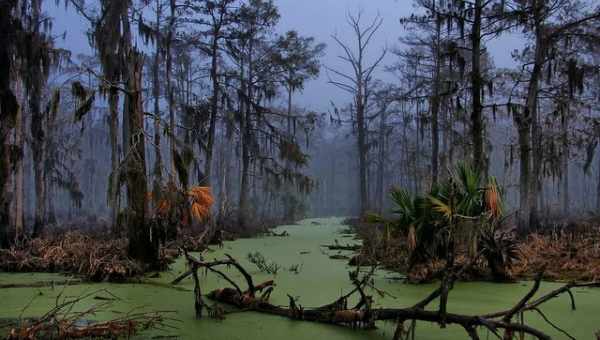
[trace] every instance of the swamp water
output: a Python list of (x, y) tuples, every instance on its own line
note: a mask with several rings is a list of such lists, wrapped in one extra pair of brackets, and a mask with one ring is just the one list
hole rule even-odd
[[(112, 284), (106, 283), (73, 285), (63, 290), (62, 286), (42, 288), (14, 288), (0, 289), (0, 319), (42, 315), (55, 305), (57, 295), (75, 297), (101, 289), (106, 289), (119, 298), (108, 310), (95, 314), (94, 319), (103, 320), (118, 317), (130, 311), (178, 311), (172, 316), (179, 321), (170, 323), (178, 329), (161, 332), (143, 333), (140, 338), (175, 335), (183, 339), (233, 339), (256, 340), (284, 339), (288, 340), (311, 339), (392, 339), (394, 328), (393, 323), (377, 323), (378, 329), (366, 331), (292, 320), (280, 317), (248, 312), (229, 314), (223, 322), (211, 319), (196, 320), (193, 305), (193, 283), (190, 277), (174, 288), (168, 283), (186, 268), (181, 257), (168, 272), (162, 272), (158, 278), (145, 278), (141, 284)], [(224, 246), (206, 254), (204, 259), (222, 258), (225, 252), (238, 259), (254, 277), (255, 284), (273, 278), (277, 284), (270, 300), (275, 304), (288, 305), (287, 293), (297, 298), (303, 307), (314, 307), (331, 302), (351, 288), (347, 273), (352, 269), (345, 260), (333, 260), (328, 257), (339, 252), (324, 251), (321, 245), (332, 244), (336, 240), (343, 244), (357, 242), (339, 232), (346, 228), (339, 218), (306, 220), (297, 225), (278, 227), (277, 232), (287, 231), (290, 237), (264, 237), (226, 242)], [(449, 312), (476, 314), (501, 310), (511, 307), (529, 290), (531, 283), (499, 284), (475, 282), (456, 284), (449, 297)], [(567, 294), (546, 303), (542, 309), (549, 319), (579, 339), (593, 339), (596, 331), (600, 329), (600, 290), (578, 288), (574, 293), (578, 310), (572, 312)], [(397, 307), (411, 305), (428, 295), (437, 285), (408, 285), (392, 279), (399, 274), (378, 271), (375, 277), (375, 286), (393, 296), (380, 297), (374, 293), (377, 306)], [(436, 325), (417, 323), (417, 339), (467, 339), (462, 328), (451, 326), (442, 330)], [(44, 281), (64, 281), (65, 277), (59, 274), (18, 274), (0, 273), (0, 284), (25, 283)], [(275, 276), (260, 273), (253, 264), (248, 263), (247, 254), (258, 251), (269, 261), (275, 262), (281, 267)], [(203, 293), (228, 284), (222, 279), (210, 273), (201, 277)], [(530, 324), (541, 328), (556, 339), (566, 338), (554, 330), (533, 313), (528, 313), (525, 317)], [(82, 310), (101, 302), (92, 298), (78, 303), (77, 308)], [(546, 292), (560, 285), (553, 283), (543, 283), (540, 293)], [(299, 273), (290, 272), (289, 268), (299, 264)], [(483, 339), (494, 339), (493, 334), (481, 333)], [(223, 269), (231, 274), (234, 269)]]

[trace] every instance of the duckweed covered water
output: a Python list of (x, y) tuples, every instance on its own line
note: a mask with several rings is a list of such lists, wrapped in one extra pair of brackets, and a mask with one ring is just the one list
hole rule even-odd
[[(0, 319), (41, 315), (54, 306), (58, 294), (75, 297), (87, 292), (105, 288), (120, 298), (109, 309), (93, 316), (100, 321), (116, 317), (133, 310), (145, 310), (178, 311), (174, 316), (180, 321), (171, 323), (178, 329), (164, 332), (142, 334), (143, 339), (158, 335), (177, 335), (183, 339), (233, 339), (256, 340), (284, 339), (288, 340), (311, 339), (391, 339), (395, 328), (392, 323), (378, 323), (378, 330), (358, 331), (336, 326), (289, 320), (284, 318), (249, 312), (230, 314), (222, 321), (209, 319), (195, 320), (192, 294), (193, 282), (188, 277), (176, 289), (167, 284), (185, 269), (183, 259), (179, 259), (168, 272), (164, 272), (157, 278), (146, 278), (141, 284), (113, 284), (105, 283), (70, 286), (63, 290), (62, 286), (43, 288), (20, 288), (0, 289)], [(345, 228), (337, 218), (304, 221), (297, 225), (279, 227), (277, 231), (288, 231), (290, 237), (266, 237), (226, 242), (224, 247), (207, 254), (205, 259), (222, 258), (225, 253), (235, 256), (255, 277), (255, 282), (274, 278), (277, 285), (270, 300), (275, 304), (287, 305), (287, 294), (298, 297), (300, 305), (312, 307), (329, 303), (351, 288), (347, 273), (353, 269), (343, 260), (332, 260), (328, 256), (338, 252), (324, 252), (321, 244), (332, 244), (336, 239), (341, 243), (357, 242), (339, 232)], [(450, 294), (449, 312), (462, 313), (482, 313), (505, 309), (511, 306), (527, 292), (532, 283), (500, 284), (477, 282), (457, 284)], [(550, 319), (579, 339), (592, 339), (600, 326), (600, 290), (578, 289), (574, 291), (578, 310), (571, 311), (568, 297), (564, 295), (544, 305), (543, 310)], [(375, 294), (377, 305), (391, 307), (410, 306), (430, 293), (437, 285), (409, 285), (390, 279), (399, 275), (379, 270), (375, 278), (376, 286), (392, 295), (381, 298)], [(466, 335), (461, 328), (451, 326), (443, 330), (434, 324), (418, 323), (417, 328), (417, 339), (465, 339)], [(62, 280), (66, 278), (58, 274), (18, 274), (0, 273), (0, 284)], [(281, 265), (278, 273), (274, 276), (261, 273), (245, 259), (248, 253), (260, 251), (267, 259)], [(202, 278), (203, 293), (228, 285), (223, 279), (209, 273)], [(557, 339), (566, 338), (548, 326), (535, 314), (526, 314), (526, 320), (533, 326), (540, 327)], [(78, 305), (81, 310), (100, 301), (91, 298)], [(544, 283), (539, 293), (556, 288), (560, 284)], [(293, 265), (299, 265), (301, 269), (298, 275), (288, 270)], [(483, 338), (495, 338), (490, 334), (482, 333)], [(239, 282), (244, 281), (236, 275)]]

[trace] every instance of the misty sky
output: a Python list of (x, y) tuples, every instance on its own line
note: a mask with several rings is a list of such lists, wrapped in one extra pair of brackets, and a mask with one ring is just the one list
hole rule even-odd
[[(346, 14), (350, 12), (355, 13), (362, 9), (366, 23), (379, 13), (384, 18), (384, 23), (372, 43), (370, 54), (375, 59), (385, 46), (391, 47), (398, 46), (398, 38), (405, 33), (398, 20), (400, 17), (410, 15), (414, 10), (411, 0), (274, 0), (280, 10), (281, 18), (278, 29), (281, 33), (293, 29), (299, 31), (302, 35), (315, 37), (317, 41), (327, 44), (326, 54), (321, 61), (324, 65), (342, 71), (349, 71), (349, 66), (342, 63), (337, 57), (342, 51), (330, 36), (335, 33), (343, 41), (351, 43), (353, 38), (346, 21)], [(64, 6), (55, 7), (54, 1), (46, 1), (47, 12), (55, 18), (53, 31), (57, 36), (66, 31), (66, 39), (57, 41), (58, 46), (71, 50), (75, 55), (79, 53), (92, 54), (85, 33), (88, 23), (72, 9), (65, 10)], [(310, 110), (324, 112), (331, 108), (330, 100), (341, 106), (349, 101), (348, 95), (328, 83), (329, 73), (323, 68), (320, 78), (307, 84), (303, 93), (296, 96), (295, 104)], [(507, 67), (513, 64), (510, 55), (511, 51), (522, 46), (522, 39), (516, 35), (492, 41), (488, 45), (496, 65), (500, 67)], [(389, 52), (375, 77), (388, 81), (395, 81), (382, 70), (384, 65), (393, 63), (394, 55)]]

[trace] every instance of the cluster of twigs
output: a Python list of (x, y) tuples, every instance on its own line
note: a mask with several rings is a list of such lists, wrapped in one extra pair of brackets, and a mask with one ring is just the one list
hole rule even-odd
[(92, 281), (122, 281), (128, 278), (142, 274), (144, 269), (127, 257), (127, 239), (102, 240), (86, 235), (80, 232), (68, 232), (62, 235), (48, 238), (33, 239), (26, 247), (0, 250), (0, 270), (14, 272), (67, 272), (81, 275)]
[[(253, 284), (253, 278), (237, 260), (226, 253), (226, 259), (206, 262), (201, 259), (197, 259), (192, 256), (184, 249), (184, 253), (190, 269), (171, 283), (176, 284), (185, 278), (191, 275), (194, 281), (194, 298), (196, 315), (199, 320), (202, 316), (203, 310), (207, 309), (212, 317), (222, 318), (222, 309), (208, 306), (204, 301), (199, 278), (198, 270), (203, 269), (219, 276), (226, 280), (233, 288), (229, 288), (217, 289), (208, 295), (215, 300), (228, 303), (236, 306), (242, 308), (257, 301), (268, 301), (274, 285), (274, 280), (269, 280), (257, 285)], [(230, 267), (234, 267), (242, 274), (248, 285), (245, 291), (233, 280), (217, 268), (222, 266)], [(258, 299), (255, 294), (262, 293)]]
[(247, 258), (249, 262), (253, 264), (262, 272), (269, 274), (276, 275), (281, 267), (278, 263), (271, 261), (267, 260), (262, 253), (257, 251), (255, 252), (251, 252), (247, 254)]
[(199, 234), (189, 231), (180, 234), (177, 239), (166, 243), (164, 249), (167, 249), (169, 254), (174, 251), (178, 254), (181, 247), (193, 252), (201, 252), (205, 250), (212, 239), (217, 241), (215, 243), (222, 245), (222, 241), (223, 231), (213, 229), (215, 228), (207, 227)]
[[(232, 285), (212, 291), (207, 295), (215, 301), (248, 310), (287, 317), (292, 319), (332, 324), (356, 328), (375, 328), (375, 321), (385, 320), (397, 322), (394, 340), (414, 338), (415, 321), (435, 323), (443, 327), (452, 324), (461, 326), (471, 339), (479, 339), (478, 329), (486, 329), (501, 339), (512, 339), (519, 334), (523, 336), (528, 335), (538, 339), (551, 339), (548, 334), (525, 323), (523, 313), (534, 312), (540, 315), (549, 325), (569, 338), (574, 338), (549, 320), (539, 308), (542, 304), (566, 292), (571, 297), (571, 308), (575, 310), (575, 302), (571, 290), (575, 288), (588, 287), (599, 287), (600, 283), (570, 283), (534, 299), (542, 280), (543, 270), (539, 272), (530, 291), (510, 309), (482, 315), (471, 315), (451, 313), (447, 310), (449, 292), (453, 287), (455, 282), (476, 261), (464, 266), (446, 266), (440, 287), (415, 305), (405, 308), (372, 308), (373, 298), (366, 294), (366, 288), (371, 288), (381, 295), (386, 293), (375, 288), (372, 279), (375, 267), (361, 277), (359, 268), (349, 276), (355, 288), (335, 301), (317, 308), (305, 308), (298, 304), (296, 299), (289, 295), (289, 306), (277, 306), (268, 302), (275, 285), (272, 280), (255, 286), (251, 275), (230, 255), (226, 259), (206, 262), (184, 252), (191, 270), (185, 276), (193, 275), (195, 286), (194, 292), (196, 314), (199, 319), (204, 308), (211, 310), (204, 302), (198, 277), (198, 270), (203, 269), (219, 275)], [(245, 279), (247, 288), (243, 289), (223, 272), (217, 269), (221, 266), (234, 267)], [(354, 306), (349, 308), (348, 304), (349, 298), (355, 294), (359, 294), (359, 302)], [(439, 301), (438, 308), (425, 310), (433, 301)], [(405, 328), (406, 322), (411, 322), (411, 327)]]
[[(165, 316), (173, 312), (164, 311), (158, 312), (134, 312), (126, 313), (122, 316), (108, 321), (98, 322), (92, 322), (86, 319), (91, 317), (98, 312), (108, 309), (114, 301), (119, 299), (106, 290), (102, 289), (88, 293), (72, 299), (62, 297), (62, 292), (57, 296), (55, 306), (40, 318), (30, 319), (21, 318), (10, 330), (6, 338), (10, 340), (15, 339), (23, 340), (32, 339), (71, 339), (94, 338), (106, 338), (113, 339), (123, 337), (130, 337), (142, 331), (151, 329), (166, 330), (174, 327), (169, 323), (176, 320)], [(79, 303), (87, 299), (95, 299), (98, 303), (83, 309), (78, 308)]]
[(513, 274), (518, 277), (533, 277), (534, 269), (542, 266), (546, 266), (545, 279), (556, 280), (582, 280), (596, 281), (600, 280), (600, 233), (581, 235), (562, 231), (546, 235), (536, 234), (530, 234), (519, 246), (520, 257), (513, 267)]

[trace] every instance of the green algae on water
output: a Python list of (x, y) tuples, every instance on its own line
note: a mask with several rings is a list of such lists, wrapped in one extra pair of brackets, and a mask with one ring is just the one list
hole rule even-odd
[[(227, 340), (234, 339), (254, 340), (347, 339), (392, 339), (394, 328), (392, 323), (379, 322), (377, 330), (354, 330), (342, 327), (305, 322), (251, 312), (229, 314), (224, 321), (210, 319), (196, 320), (192, 293), (193, 283), (189, 277), (175, 289), (168, 283), (185, 270), (185, 262), (181, 257), (168, 272), (162, 272), (158, 278), (148, 278), (137, 284), (93, 283), (64, 287), (22, 288), (0, 289), (0, 319), (17, 318), (22, 312), (24, 317), (35, 317), (43, 314), (53, 307), (58, 294), (75, 297), (91, 291), (104, 288), (120, 298), (108, 310), (97, 313), (94, 317), (98, 320), (112, 319), (132, 310), (141, 311), (176, 311), (175, 318), (180, 320), (171, 324), (178, 329), (164, 332), (155, 331), (139, 336), (144, 339), (157, 335), (177, 335), (183, 339)], [(281, 226), (276, 232), (288, 231), (289, 237), (265, 237), (235, 240), (204, 255), (207, 260), (225, 257), (225, 253), (232, 255), (254, 276), (256, 282), (274, 278), (276, 286), (271, 298), (273, 304), (288, 305), (287, 293), (297, 298), (300, 304), (306, 308), (318, 306), (331, 302), (352, 288), (347, 273), (354, 268), (347, 266), (347, 261), (330, 259), (329, 255), (338, 253), (324, 250), (321, 245), (334, 243), (336, 239), (342, 243), (347, 243), (341, 232), (346, 229), (339, 217), (328, 219), (306, 220), (297, 225)], [(449, 312), (479, 314), (506, 309), (518, 301), (531, 287), (531, 282), (504, 284), (481, 282), (456, 283), (449, 297)], [(571, 311), (568, 295), (561, 296), (543, 305), (542, 310), (553, 322), (579, 339), (591, 339), (600, 327), (598, 312), (600, 304), (600, 289), (575, 289), (574, 293), (577, 306), (577, 311)], [(376, 307), (407, 307), (422, 299), (436, 288), (436, 284), (412, 285), (386, 279), (398, 275), (381, 270), (375, 274), (376, 287), (390, 293), (384, 297), (374, 294)], [(465, 339), (466, 335), (460, 327), (449, 326), (445, 330), (434, 324), (417, 323), (417, 339)], [(63, 281), (68, 278), (61, 275), (40, 273), (25, 274), (0, 273), (0, 284), (46, 281)], [(276, 275), (265, 274), (247, 260), (247, 253), (259, 251), (269, 261), (277, 263), (281, 268)], [(201, 283), (204, 292), (227, 286), (227, 281), (212, 274), (202, 274)], [(530, 313), (525, 315), (528, 323), (543, 330), (558, 340), (565, 337), (544, 323), (537, 314)], [(561, 286), (556, 283), (543, 283), (539, 295)], [(78, 308), (88, 308), (99, 302), (92, 299), (81, 302)], [(244, 280), (233, 270), (224, 269), (242, 284)], [(298, 271), (289, 271), (290, 267), (296, 267)], [(486, 338), (486, 333), (482, 330), (482, 338)], [(434, 301), (429, 308), (436, 308)], [(29, 302), (29, 307), (22, 311)]]

